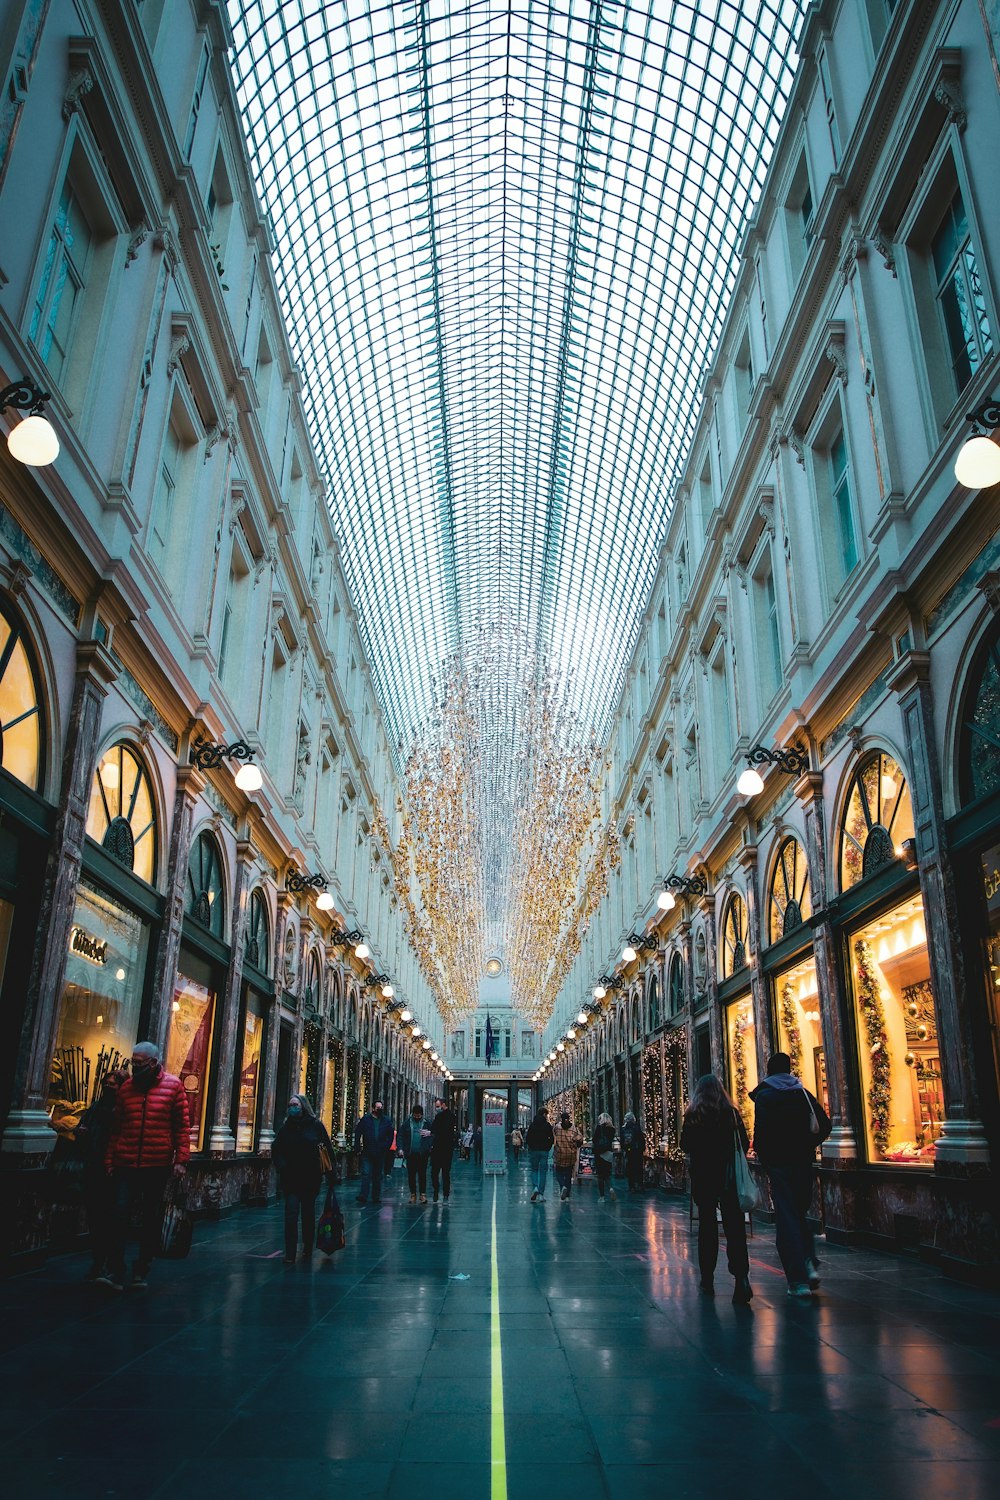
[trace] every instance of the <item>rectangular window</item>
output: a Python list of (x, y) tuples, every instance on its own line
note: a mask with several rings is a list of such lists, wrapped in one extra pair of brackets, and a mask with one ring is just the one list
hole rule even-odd
[(753, 576), (753, 599), (757, 645), (757, 664), (761, 690), (761, 708), (764, 709), (777, 690), (782, 680), (782, 660), (780, 630), (774, 574), (769, 551), (767, 549)]
[(845, 578), (858, 563), (858, 555), (845, 435), (840, 429), (832, 441), (829, 454), (832, 499), (837, 525), (842, 574)]
[(231, 603), (227, 600), (225, 607), (224, 614), (219, 656), (218, 673), (220, 679), (224, 679), (232, 616), (233, 611)]
[[(167, 1042), (165, 1062), (166, 1070), (180, 1078), (187, 1096), (192, 1151), (200, 1151), (203, 1147), (208, 1083), (215, 1013), (216, 995), (210, 984), (177, 972)], [(197, 960), (188, 958), (185, 962), (186, 967), (208, 968)]]
[(931, 256), (935, 279), (935, 293), (957, 394), (963, 390), (984, 358), (992, 353), (992, 339), (981, 282), (961, 192), (957, 188), (931, 243)]
[(791, 1059), (791, 1070), (814, 1095), (829, 1114), (829, 1103), (820, 1015), (816, 961), (811, 956), (775, 977), (774, 984), (779, 1046)]
[(821, 84), (830, 141), (835, 167), (839, 164), (842, 149), (833, 96), (828, 57), (824, 48), (818, 52), (818, 71)]
[(29, 334), (56, 380), (63, 374), (73, 333), (77, 324), (85, 290), (93, 240), (90, 225), (69, 182), (64, 186), (48, 246), (45, 263), (32, 315)]
[(264, 1024), (263, 1016), (248, 1009), (245, 1019), (239, 1090), (236, 1148), (238, 1152), (252, 1152), (254, 1148), (254, 1137), (261, 1072), (261, 1056)]
[(171, 418), (168, 425), (163, 447), (159, 480), (152, 513), (150, 548), (150, 555), (162, 573), (176, 507), (176, 490), (182, 462), (182, 444), (179, 432)]
[(758, 1072), (756, 1046), (756, 1029), (750, 996), (733, 1002), (726, 1010), (726, 1032), (729, 1072), (729, 1092), (743, 1119), (751, 1138), (753, 1133), (753, 1103), (749, 1096), (758, 1083)]
[(184, 159), (190, 161), (206, 83), (209, 63), (208, 51), (204, 48), (197, 73), (190, 115), (183, 150)]

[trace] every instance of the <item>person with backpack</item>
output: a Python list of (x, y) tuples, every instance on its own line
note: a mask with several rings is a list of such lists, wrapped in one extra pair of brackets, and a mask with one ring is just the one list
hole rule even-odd
[(645, 1135), (633, 1112), (629, 1111), (626, 1115), (623, 1124), (621, 1140), (624, 1149), (626, 1174), (630, 1193), (641, 1191), (644, 1185), (644, 1169)]
[(714, 1277), (719, 1247), (717, 1208), (721, 1213), (726, 1240), (728, 1268), (734, 1279), (733, 1303), (748, 1306), (753, 1294), (750, 1282), (744, 1213), (739, 1204), (735, 1179), (735, 1150), (746, 1152), (749, 1142), (741, 1116), (719, 1079), (713, 1073), (699, 1077), (684, 1117), (680, 1140), (681, 1149), (689, 1155), (692, 1199), (698, 1211), (698, 1253), (701, 1292), (714, 1297)]
[(765, 1078), (750, 1094), (755, 1106), (754, 1150), (769, 1179), (775, 1215), (777, 1251), (787, 1278), (787, 1295), (806, 1300), (821, 1286), (813, 1232), (808, 1220), (812, 1197), (815, 1152), (832, 1131), (831, 1121), (818, 1101), (791, 1071), (791, 1057), (780, 1051), (769, 1058)]
[(544, 1191), (547, 1179), (548, 1155), (554, 1143), (554, 1133), (545, 1108), (540, 1107), (528, 1128), (526, 1138), (532, 1184), (531, 1202), (544, 1201)]
[(554, 1172), (561, 1189), (560, 1196), (562, 1202), (569, 1199), (576, 1169), (579, 1150), (583, 1143), (583, 1137), (568, 1113), (562, 1113), (559, 1124), (554, 1130)]
[(593, 1133), (592, 1143), (599, 1201), (604, 1202), (606, 1190), (612, 1201), (616, 1201), (616, 1191), (610, 1186), (614, 1160), (615, 1126), (609, 1114), (601, 1113)]
[(271, 1157), (284, 1198), (284, 1265), (295, 1265), (299, 1225), (301, 1219), (303, 1260), (308, 1261), (312, 1256), (315, 1238), (315, 1204), (324, 1176), (332, 1183), (333, 1146), (325, 1126), (316, 1116), (310, 1100), (303, 1094), (293, 1094), (289, 1099), (286, 1116), (271, 1145)]
[(405, 1158), (410, 1190), (410, 1204), (416, 1203), (418, 1186), (422, 1205), (427, 1203), (427, 1167), (431, 1148), (432, 1134), (425, 1121), (422, 1107), (418, 1102), (412, 1108), (409, 1116), (403, 1123), (398, 1132), (397, 1146)]

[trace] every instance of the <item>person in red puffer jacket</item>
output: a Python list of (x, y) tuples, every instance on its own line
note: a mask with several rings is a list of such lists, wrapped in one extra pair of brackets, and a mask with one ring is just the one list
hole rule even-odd
[(160, 1241), (165, 1190), (172, 1177), (183, 1177), (190, 1152), (189, 1119), (186, 1096), (180, 1079), (164, 1071), (156, 1045), (149, 1041), (137, 1043), (132, 1054), (132, 1075), (120, 1087), (104, 1164), (114, 1180), (114, 1218), (108, 1273), (97, 1280), (119, 1292), (126, 1283), (125, 1249), (130, 1227), (136, 1217), (139, 1223), (139, 1246), (130, 1284), (134, 1287), (146, 1287), (149, 1270)]

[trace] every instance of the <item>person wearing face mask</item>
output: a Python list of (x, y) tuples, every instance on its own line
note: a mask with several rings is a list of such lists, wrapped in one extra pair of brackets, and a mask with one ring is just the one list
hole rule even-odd
[(285, 1265), (295, 1265), (299, 1223), (301, 1217), (303, 1261), (312, 1257), (315, 1237), (315, 1204), (325, 1172), (332, 1178), (333, 1146), (325, 1126), (317, 1117), (310, 1101), (305, 1094), (293, 1094), (289, 1100), (286, 1117), (271, 1146), (271, 1156), (284, 1197)]
[(113, 1217), (108, 1257), (108, 1272), (96, 1280), (120, 1292), (126, 1284), (125, 1249), (132, 1221), (139, 1219), (138, 1255), (132, 1270), (131, 1287), (145, 1287), (152, 1262), (160, 1243), (165, 1190), (172, 1177), (183, 1178), (190, 1153), (189, 1114), (182, 1081), (164, 1070), (157, 1045), (150, 1041), (137, 1043), (132, 1054), (131, 1075), (119, 1087), (104, 1164), (113, 1181)]
[(106, 1275), (114, 1221), (114, 1180), (105, 1170), (105, 1157), (114, 1122), (119, 1089), (128, 1076), (127, 1068), (111, 1069), (105, 1076), (97, 1100), (83, 1113), (76, 1131), (76, 1139), (83, 1156), (83, 1177), (84, 1199), (92, 1263), (86, 1279), (95, 1280)]

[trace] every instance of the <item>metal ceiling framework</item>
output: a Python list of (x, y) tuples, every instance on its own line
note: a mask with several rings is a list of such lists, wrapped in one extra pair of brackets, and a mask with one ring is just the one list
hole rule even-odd
[(520, 641), (541, 649), (586, 730), (606, 735), (641, 616), (678, 475), (737, 269), (737, 247), (763, 180), (797, 62), (796, 41), (808, 0), (650, 0), (645, 3), (422, 0), (230, 0), (235, 76), (257, 188), (274, 225), (278, 284), (366, 650), (388, 728), (401, 762), (435, 711), (440, 664), (485, 626), (507, 632), (510, 644), (481, 690), (495, 731), (492, 778), (511, 789), (526, 755), (516, 732)]

